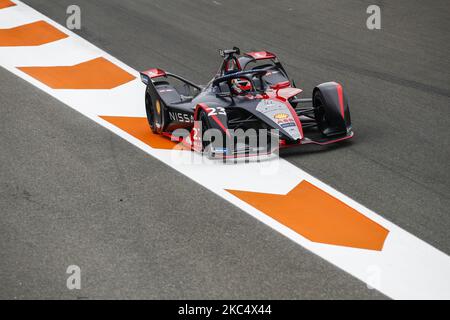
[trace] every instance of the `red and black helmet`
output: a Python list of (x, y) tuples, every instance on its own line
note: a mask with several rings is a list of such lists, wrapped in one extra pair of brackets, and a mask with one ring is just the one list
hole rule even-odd
[(245, 78), (236, 78), (231, 80), (231, 88), (234, 94), (245, 94), (251, 91), (252, 91), (252, 82)]

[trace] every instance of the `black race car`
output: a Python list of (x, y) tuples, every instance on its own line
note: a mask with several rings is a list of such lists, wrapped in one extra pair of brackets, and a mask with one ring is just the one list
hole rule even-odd
[(152, 132), (165, 135), (183, 143), (193, 150), (206, 153), (213, 158), (224, 158), (270, 154), (281, 148), (311, 144), (324, 145), (348, 139), (353, 136), (348, 103), (342, 87), (339, 83), (333, 82), (322, 83), (314, 88), (311, 98), (298, 98), (301, 92), (289, 78), (286, 71), (274, 54), (266, 51), (250, 52), (241, 55), (239, 49), (235, 47), (228, 50), (220, 50), (223, 61), (219, 70), (212, 80), (204, 86), (198, 85), (177, 75), (166, 72), (160, 69), (151, 69), (141, 72), (141, 79), (146, 86), (145, 101), (147, 118)]

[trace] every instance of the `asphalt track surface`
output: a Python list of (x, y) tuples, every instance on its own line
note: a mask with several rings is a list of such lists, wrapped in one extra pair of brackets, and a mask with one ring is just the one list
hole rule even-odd
[[(381, 294), (284, 237), (200, 186), (22, 80), (4, 70), (0, 70), (1, 117), (0, 122), (0, 298), (328, 298), (385, 298)], [(291, 76), (308, 94), (317, 83), (333, 80), (341, 82), (349, 96), (355, 135), (354, 141), (327, 149), (315, 148), (287, 153), (286, 159), (444, 252), (450, 254), (450, 181), (450, 117), (448, 110), (450, 99), (450, 8), (445, 1), (208, 1), (76, 1), (82, 11), (82, 30), (76, 33), (138, 70), (157, 66), (199, 82), (205, 83), (217, 69), (220, 59), (216, 49), (236, 45), (245, 50), (265, 49), (277, 53)], [(60, 24), (65, 24), (67, 7), (74, 1), (24, 1)], [(81, 265), (83, 275), (82, 291), (67, 291), (65, 268), (71, 264)], [(366, 28), (366, 7), (376, 3), (382, 8), (382, 30), (370, 31)]]

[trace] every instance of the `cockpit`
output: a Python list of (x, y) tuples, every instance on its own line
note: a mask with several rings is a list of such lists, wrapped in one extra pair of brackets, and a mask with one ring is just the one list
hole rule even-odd
[[(225, 58), (220, 71), (219, 76), (224, 76), (239, 72), (260, 70), (266, 72), (261, 78), (258, 73), (254, 75), (250, 84), (255, 86), (256, 88), (273, 86), (279, 83), (289, 81), (287, 74), (275, 55), (267, 51), (251, 52), (246, 53), (241, 56), (236, 56), (240, 54), (240, 50), (236, 47), (230, 50), (222, 50), (221, 55)], [(244, 80), (241, 81), (235, 80), (233, 84), (236, 89), (236, 93), (239, 91), (238, 83), (244, 83)], [(233, 91), (233, 86), (231, 86), (231, 87)]]

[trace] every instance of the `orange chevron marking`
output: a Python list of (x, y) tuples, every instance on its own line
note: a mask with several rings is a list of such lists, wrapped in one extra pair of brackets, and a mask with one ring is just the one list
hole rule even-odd
[(16, 6), (16, 4), (9, 0), (0, 0), (0, 9), (6, 8), (9, 7)]
[(181, 146), (177, 146), (177, 143), (172, 141), (168, 138), (157, 134), (152, 133), (148, 123), (147, 119), (142, 117), (131, 117), (109, 116), (99, 116), (103, 119), (114, 125), (119, 128), (125, 131), (134, 137), (140, 140), (153, 148), (162, 149), (170, 149), (189, 150)]
[(63, 39), (69, 36), (44, 21), (35, 22), (8, 29), (0, 29), (0, 46), (37, 46), (48, 43)]
[(111, 89), (135, 79), (135, 77), (103, 57), (101, 57), (72, 66), (27, 67), (19, 67), (20, 70), (26, 73), (50, 87), (54, 89)]
[(389, 231), (380, 225), (324, 191), (306, 181), (302, 181), (286, 195), (281, 195), (233, 190), (226, 190), (230, 193), (303, 236), (312, 241), (327, 244), (381, 251)]

